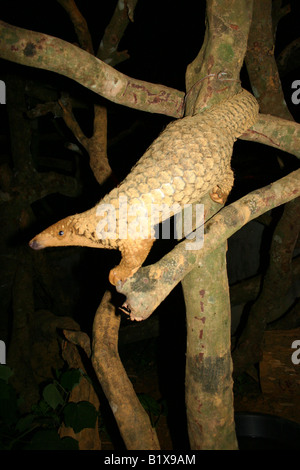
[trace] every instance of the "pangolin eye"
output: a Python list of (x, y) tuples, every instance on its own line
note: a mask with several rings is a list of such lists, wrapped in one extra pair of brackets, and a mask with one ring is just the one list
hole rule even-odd
[(63, 232), (62, 230), (57, 233), (61, 236), (65, 235), (64, 234), (64, 230)]

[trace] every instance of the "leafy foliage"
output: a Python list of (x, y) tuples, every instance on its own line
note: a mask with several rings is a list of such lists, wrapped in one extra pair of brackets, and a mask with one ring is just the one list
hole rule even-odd
[(68, 402), (69, 396), (73, 388), (78, 385), (83, 375), (83, 371), (79, 369), (73, 369), (65, 371), (56, 371), (56, 379), (49, 383), (43, 388), (41, 401), (32, 406), (31, 413), (22, 416), (19, 410), (19, 399), (13, 387), (9, 382), (9, 378), (13, 375), (13, 371), (7, 365), (0, 365), (0, 450), (8, 449), (51, 450), (78, 450), (78, 441), (69, 437), (60, 438), (57, 431), (63, 422), (67, 427), (71, 427), (76, 434), (83, 429), (95, 426), (98, 414), (97, 410), (91, 403), (83, 401), (78, 403)]
[(94, 406), (90, 403), (86, 401), (83, 401), (78, 403), (69, 403), (65, 406), (64, 411), (64, 421), (66, 425), (73, 428), (76, 434), (85, 428), (94, 428), (98, 414)]

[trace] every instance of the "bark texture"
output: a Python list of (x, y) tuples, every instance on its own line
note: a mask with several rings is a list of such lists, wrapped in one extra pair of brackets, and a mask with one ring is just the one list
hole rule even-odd
[(190, 443), (193, 450), (222, 450), (237, 449), (233, 409), (232, 372), (232, 366), (230, 346), (230, 305), (226, 263), (226, 244), (222, 244), (219, 248), (201, 260), (198, 267), (193, 269), (182, 281), (185, 298), (187, 318), (186, 389), (186, 402)]
[(128, 450), (156, 450), (160, 449), (155, 429), (151, 427), (150, 419), (142, 406), (135, 393), (132, 385), (120, 360), (118, 352), (118, 333), (120, 322), (120, 316), (116, 315), (114, 306), (111, 301), (112, 297), (110, 292), (106, 291), (95, 316), (93, 328), (93, 344), (92, 363), (105, 394), (109, 401), (113, 413), (119, 428), (121, 435)]

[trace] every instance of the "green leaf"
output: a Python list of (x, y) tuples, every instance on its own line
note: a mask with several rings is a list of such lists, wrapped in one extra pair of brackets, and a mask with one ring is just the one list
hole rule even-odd
[(71, 391), (75, 386), (79, 384), (82, 377), (82, 373), (81, 373), (80, 369), (72, 369), (63, 373), (59, 381), (61, 386), (67, 391)]
[(64, 400), (60, 392), (59, 392), (54, 384), (48, 384), (43, 391), (43, 397), (46, 402), (51, 408), (55, 410), (56, 409), (58, 405), (62, 405), (64, 404)]
[(141, 393), (142, 394), (138, 394), (138, 399), (139, 397), (140, 402), (145, 410), (152, 413), (157, 416), (161, 414), (161, 406), (154, 398), (149, 395)]
[(90, 403), (86, 401), (81, 401), (83, 402), (75, 403), (71, 402), (66, 405), (63, 411), (64, 415), (64, 421), (66, 426), (72, 427), (75, 433), (79, 432), (85, 428), (94, 428), (97, 420), (98, 413), (95, 407)]
[(9, 378), (13, 375), (13, 372), (11, 368), (6, 365), (0, 365), (0, 379), (4, 380), (7, 384)]

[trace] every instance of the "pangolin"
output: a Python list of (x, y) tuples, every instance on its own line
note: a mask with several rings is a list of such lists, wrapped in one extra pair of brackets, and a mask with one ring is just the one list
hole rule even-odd
[[(82, 246), (102, 248), (119, 249), (122, 256), (120, 264), (112, 269), (109, 274), (109, 280), (114, 285), (132, 276), (144, 262), (154, 242), (153, 229), (148, 216), (152, 204), (172, 206), (176, 203), (179, 207), (199, 201), (208, 191), (215, 202), (225, 202), (233, 184), (234, 178), (230, 163), (235, 140), (255, 123), (258, 117), (258, 103), (249, 92), (243, 90), (231, 98), (201, 113), (171, 122), (146, 151), (121, 184), (109, 193), (94, 207), (82, 213), (69, 216), (61, 220), (34, 237), (28, 244), (35, 250), (56, 246)], [(128, 223), (146, 227), (141, 236), (124, 231), (124, 216)], [(127, 208), (121, 210), (120, 201), (127, 203)], [(138, 211), (129, 211), (133, 207), (139, 207)], [(160, 221), (164, 220), (163, 212)]]

